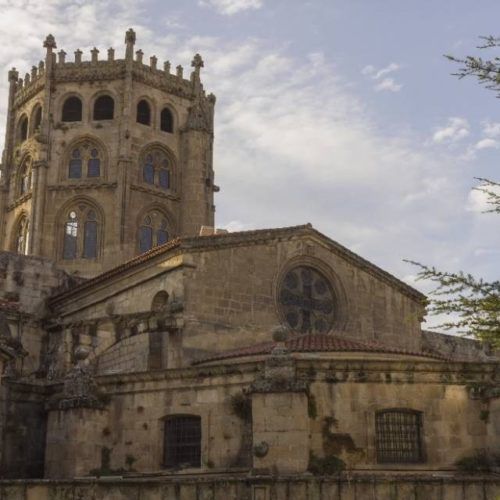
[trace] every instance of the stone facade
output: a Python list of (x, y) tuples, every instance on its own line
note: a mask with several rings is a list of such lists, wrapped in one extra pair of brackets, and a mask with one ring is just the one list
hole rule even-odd
[[(195, 55), (190, 81), (171, 73), (167, 63), (160, 72), (155, 56), (145, 67), (141, 50), (133, 56), (135, 33), (127, 31), (125, 59), (99, 60), (96, 48), (90, 61), (66, 61), (63, 50), (56, 56), (53, 36), (46, 39), (47, 58), (22, 83), (12, 70), (0, 202), (1, 245), (5, 251), (0, 254), (0, 365), (4, 365), (0, 396), (0, 498), (160, 498), (317, 499), (496, 498), (499, 481), (486, 472), (498, 470), (500, 448), (499, 355), (474, 341), (421, 330), (426, 298), (421, 293), (307, 225), (233, 233), (213, 230), (213, 95), (206, 96), (200, 82), (201, 56)], [(95, 119), (100, 98), (115, 102), (113, 119)], [(80, 120), (64, 113), (69, 99), (82, 104)], [(168, 229), (155, 225), (155, 214), (164, 214)], [(170, 171), (159, 186), (156, 168)], [(146, 250), (144, 228), (155, 228)], [(480, 469), (484, 475), (471, 477), (461, 469)], [(168, 167), (155, 164), (156, 154), (167, 161)], [(149, 108), (149, 126), (143, 122)]]

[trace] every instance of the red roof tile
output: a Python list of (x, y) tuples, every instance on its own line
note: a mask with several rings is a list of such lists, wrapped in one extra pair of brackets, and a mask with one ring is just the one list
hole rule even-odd
[[(324, 334), (309, 334), (305, 335), (296, 335), (288, 339), (285, 343), (288, 350), (292, 352), (361, 352), (376, 353), (397, 354), (415, 356), (421, 356), (443, 360), (446, 358), (434, 353), (411, 351), (403, 349), (389, 347), (374, 341), (364, 342), (356, 341), (334, 335)], [(205, 358), (196, 361), (192, 364), (250, 356), (263, 355), (270, 354), (273, 348), (278, 344), (271, 341), (250, 346), (216, 353)]]

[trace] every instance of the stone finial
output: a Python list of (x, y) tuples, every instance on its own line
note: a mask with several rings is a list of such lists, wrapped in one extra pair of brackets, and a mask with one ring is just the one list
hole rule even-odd
[(141, 63), (142, 65), (143, 59), (143, 51), (140, 49), (136, 51), (136, 62)]
[(98, 62), (98, 58), (99, 50), (95, 47), (90, 51), (91, 53), (91, 61), (92, 63), (96, 63)]
[(58, 53), (58, 63), (60, 64), (64, 64), (65, 62), (66, 52), (64, 50), (60, 50)]
[(56, 42), (54, 37), (52, 34), (48, 34), (43, 44), (43, 47), (47, 49), (47, 51), (51, 51), (56, 48), (57, 48)]
[(216, 97), (213, 93), (209, 93), (207, 97), (208, 102), (213, 106), (215, 105), (216, 101)]
[(80, 64), (82, 61), (82, 51), (79, 49), (78, 49), (74, 52), (75, 58), (75, 62), (76, 64)]
[(199, 75), (200, 71), (201, 68), (204, 67), (204, 63), (202, 58), (200, 54), (198, 52), (193, 58), (191, 65), (194, 69), (195, 67), (195, 73)]
[(33, 81), (37, 78), (38, 70), (37, 66), (32, 66), (31, 71), (31, 81)]
[(108, 56), (108, 61), (114, 61), (115, 53), (115, 49), (110, 47), (107, 52)]
[(45, 66), (44, 61), (39, 61), (38, 68), (39, 75), (40, 73), (41, 75), (44, 71)]
[(164, 67), (164, 71), (167, 75), (170, 74), (171, 66), (171, 64), (169, 60), (165, 61), (163, 67)]
[(177, 77), (182, 78), (183, 78), (183, 67), (180, 65), (179, 64), (176, 68), (176, 71)]
[(125, 43), (127, 44), (134, 45), (136, 41), (136, 35), (135, 31), (131, 28), (126, 32), (125, 37)]
[(21, 78), (19, 78), (17, 82), (17, 85), (19, 89), (23, 88), (23, 79)]
[(19, 78), (19, 74), (15, 67), (13, 67), (8, 73), (8, 81), (13, 83), (17, 82)]
[(27, 73), (25, 75), (24, 81), (26, 86), (28, 86), (30, 83), (30, 75), (31, 74)]
[(157, 57), (153, 55), (153, 56), (150, 57), (150, 66), (152, 70), (156, 70), (157, 68), (157, 61), (158, 61)]

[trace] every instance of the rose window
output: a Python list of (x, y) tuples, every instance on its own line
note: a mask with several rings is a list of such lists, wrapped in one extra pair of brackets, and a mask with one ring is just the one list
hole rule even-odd
[(335, 298), (333, 290), (327, 278), (313, 267), (300, 266), (292, 269), (287, 272), (280, 286), (278, 300), (285, 321), (292, 330), (302, 333), (326, 333), (332, 328), (335, 311)]

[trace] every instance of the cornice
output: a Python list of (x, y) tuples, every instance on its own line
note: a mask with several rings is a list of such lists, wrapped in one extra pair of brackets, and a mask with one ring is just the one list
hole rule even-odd
[(158, 197), (175, 201), (180, 201), (180, 196), (166, 192), (162, 190), (147, 187), (135, 184), (131, 184), (130, 187), (131, 190), (142, 192)]

